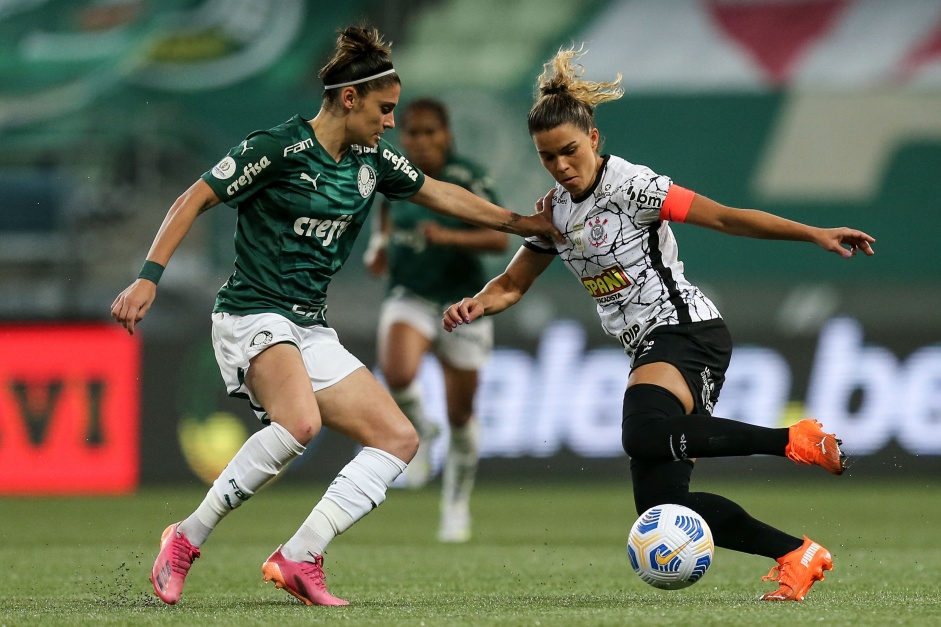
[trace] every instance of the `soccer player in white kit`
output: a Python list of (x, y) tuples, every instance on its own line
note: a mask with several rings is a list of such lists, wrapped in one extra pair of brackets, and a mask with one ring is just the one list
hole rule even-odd
[(718, 546), (775, 559), (778, 563), (764, 580), (778, 581), (778, 588), (759, 597), (763, 600), (802, 600), (811, 586), (833, 567), (830, 552), (808, 538), (793, 536), (752, 518), (741, 506), (719, 495), (688, 491), (695, 458), (764, 454), (785, 456), (798, 463), (819, 465), (836, 475), (845, 470), (840, 440), (822, 430), (818, 421), (806, 419), (788, 428), (772, 429), (711, 416), (724, 380), (732, 349), (731, 337), (714, 303), (685, 278), (669, 222), (683, 222), (737, 236), (810, 242), (849, 258), (859, 251), (871, 256), (873, 237), (852, 228), (816, 228), (759, 211), (729, 208), (675, 184), (667, 177), (613, 155), (599, 154), (600, 134), (594, 123), (594, 107), (622, 96), (618, 83), (582, 81), (582, 67), (574, 63), (583, 50), (563, 49), (546, 65), (537, 83), (538, 97), (529, 114), (529, 130), (542, 163), (558, 185), (536, 204), (565, 236), (565, 242), (551, 244), (529, 237), (502, 274), (490, 281), (477, 295), (450, 306), (443, 314), (445, 330), (500, 312), (516, 303), (557, 255), (593, 297), (605, 332), (620, 341), (632, 362), (623, 404), (622, 443), (630, 459), (635, 504), (638, 514), (658, 504), (677, 503), (697, 511), (708, 522)]
[(402, 86), (389, 58), (390, 50), (376, 29), (352, 26), (341, 31), (333, 55), (319, 73), (325, 87), (320, 111), (312, 121), (298, 116), (268, 130), (252, 133), (175, 201), (158, 232), (137, 280), (119, 294), (112, 305), (112, 316), (132, 333), (152, 305), (162, 271), (199, 214), (224, 201), (238, 210), (235, 270), (219, 291), (213, 311), (213, 346), (229, 394), (247, 399), (265, 427), (251, 436), (234, 456), (192, 515), (165, 528), (151, 576), (155, 592), (166, 604), (179, 601), (186, 576), (206, 540), (219, 522), (285, 469), (325, 425), (361, 444), (363, 448), (338, 474), (297, 532), (263, 562), (263, 576), (308, 605), (348, 605), (326, 589), (322, 555), (327, 544), (384, 501), (388, 487), (413, 457), (420, 441), (414, 428), (372, 373), (344, 347), (325, 319), (327, 286), (348, 257), (377, 192), (393, 200), (407, 199), (429, 209), (483, 227), (525, 235), (561, 236), (544, 218), (514, 214), (458, 186), (426, 177), (381, 136), (392, 126)]

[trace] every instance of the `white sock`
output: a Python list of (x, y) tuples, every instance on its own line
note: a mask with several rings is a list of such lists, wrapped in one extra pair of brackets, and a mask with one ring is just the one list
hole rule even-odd
[(449, 448), (443, 471), (442, 502), (443, 507), (456, 504), (469, 502), (470, 497), (475, 481), (479, 457), (480, 428), (476, 418), (472, 417), (466, 424), (460, 427), (451, 426)]
[(295, 561), (311, 561), (312, 557), (323, 553), (328, 543), (336, 536), (341, 534), (384, 501), (388, 487), (405, 469), (406, 463), (394, 456), (377, 448), (365, 447), (342, 470), (296, 533), (282, 548), (282, 553), (287, 559)]
[(420, 386), (418, 381), (414, 380), (408, 387), (394, 390), (390, 390), (390, 394), (400, 409), (413, 425), (421, 437), (427, 437), (431, 431), (435, 430), (435, 425), (428, 420), (425, 414)]
[(301, 455), (305, 449), (284, 427), (275, 422), (253, 434), (242, 446), (215, 481), (204, 499), (195, 512), (182, 522), (179, 529), (195, 547), (199, 547), (204, 543), (216, 525), (231, 511), (238, 507), (284, 469), (290, 461)]

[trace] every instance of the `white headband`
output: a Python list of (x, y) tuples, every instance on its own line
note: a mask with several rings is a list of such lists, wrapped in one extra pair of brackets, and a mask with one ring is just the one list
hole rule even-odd
[(395, 73), (395, 69), (393, 68), (374, 75), (351, 81), (332, 85), (324, 85), (324, 90), (346, 87), (370, 81), (384, 76)]

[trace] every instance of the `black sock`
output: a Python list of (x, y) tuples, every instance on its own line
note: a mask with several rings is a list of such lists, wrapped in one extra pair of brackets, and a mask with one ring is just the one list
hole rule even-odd
[(689, 494), (684, 505), (700, 514), (706, 521), (712, 532), (715, 545), (741, 552), (765, 556), (776, 559), (798, 548), (803, 544), (803, 540), (772, 527), (750, 516), (741, 506), (726, 498), (715, 494), (698, 492)]
[(776, 559), (801, 546), (803, 541), (753, 518), (740, 506), (727, 498), (713, 494), (698, 492), (690, 493), (689, 488), (694, 464), (691, 460), (651, 462), (631, 459), (631, 473), (636, 511), (639, 515), (651, 507), (667, 503), (675, 503), (691, 508), (702, 516), (710, 527), (716, 545), (737, 551), (765, 556)]
[(624, 397), (622, 436), (625, 451), (633, 458), (652, 461), (765, 454), (783, 456), (789, 437), (787, 428), (767, 428), (727, 419), (697, 414), (685, 414), (681, 402), (666, 389), (652, 384), (640, 384), (629, 387)]

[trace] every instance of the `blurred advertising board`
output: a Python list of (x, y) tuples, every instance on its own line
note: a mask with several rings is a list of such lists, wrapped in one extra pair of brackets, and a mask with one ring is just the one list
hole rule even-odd
[[(941, 346), (936, 335), (871, 331), (854, 317), (829, 318), (814, 334), (798, 338), (765, 331), (740, 338), (714, 415), (770, 427), (784, 427), (806, 416), (816, 417), (841, 437), (858, 473), (896, 467), (933, 473), (941, 469)], [(626, 472), (620, 432), (622, 400), (630, 362), (615, 342), (597, 342), (581, 322), (563, 319), (551, 322), (534, 341), (499, 346), (481, 376), (476, 411), (482, 426), (482, 476), (508, 477), (535, 474), (549, 479)], [(143, 481), (211, 480), (259, 424), (245, 402), (227, 397), (207, 339), (203, 336), (147, 346), (145, 363)], [(353, 455), (357, 445), (325, 428), (288, 472), (288, 477), (331, 479)], [(445, 425), (445, 402), (440, 367), (434, 358), (427, 357), (419, 374), (429, 419)], [(741, 472), (742, 464), (762, 466), (764, 458), (757, 457), (711, 463), (709, 467)], [(369, 366), (372, 348), (362, 337), (344, 343)], [(432, 460), (438, 470), (448, 446), (446, 435), (433, 443)]]
[(139, 473), (140, 371), (139, 340), (115, 325), (91, 324), (0, 324), (0, 490), (0, 494), (119, 494), (131, 492), (138, 485)]
[[(937, 337), (924, 339), (914, 350), (896, 345), (892, 337), (868, 337), (862, 325), (853, 318), (832, 318), (821, 327), (816, 337), (801, 342), (781, 335), (767, 335), (763, 344), (737, 344), (714, 415), (768, 427), (782, 427), (808, 416), (819, 418), (828, 430), (838, 433), (849, 456), (876, 457), (887, 452), (909, 458), (931, 456), (941, 461), (941, 345)], [(482, 375), (476, 410), (482, 425), (482, 457), (487, 458), (545, 458), (573, 453), (576, 458), (623, 458), (621, 439), (622, 402), (630, 361), (618, 346), (590, 347), (584, 327), (575, 321), (558, 321), (545, 328), (534, 351), (499, 347)], [(429, 358), (423, 365), (421, 376), (429, 417), (445, 424), (444, 392), (438, 363)], [(439, 466), (446, 451), (446, 437), (437, 442), (432, 456)]]

